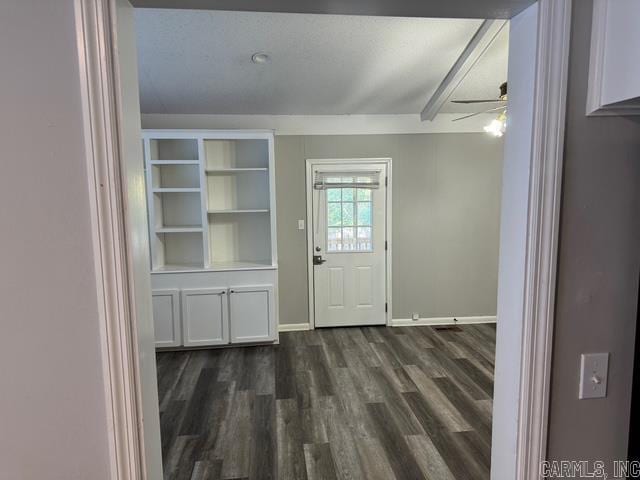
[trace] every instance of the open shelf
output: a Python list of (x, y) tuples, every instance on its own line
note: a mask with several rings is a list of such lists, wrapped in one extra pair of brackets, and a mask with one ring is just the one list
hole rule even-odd
[(206, 270), (203, 265), (195, 264), (190, 265), (188, 264), (167, 264), (156, 267), (151, 273), (168, 273), (170, 272), (175, 273), (194, 272), (198, 272)]
[(278, 267), (267, 260), (259, 262), (215, 262), (207, 267), (203, 267), (199, 265), (164, 265), (153, 270), (151, 273), (188, 273), (211, 272), (240, 271), (263, 270), (273, 270)]
[(182, 165), (199, 165), (199, 160), (154, 160), (149, 162), (152, 165)]
[(201, 227), (203, 220), (201, 210), (201, 196), (192, 192), (173, 192), (171, 193), (153, 194), (150, 199), (151, 212), (153, 216), (150, 220), (152, 226), (156, 231), (164, 227), (180, 228)]
[(270, 269), (274, 268), (270, 260), (266, 260), (262, 261), (252, 261), (254, 262), (246, 261), (214, 262), (210, 265), (210, 269), (218, 271), (231, 270), (249, 270), (266, 269)]
[(262, 210), (269, 209), (269, 176), (266, 169), (248, 171), (239, 175), (235, 173), (227, 174), (207, 175), (207, 203), (209, 211), (244, 210)]
[(157, 188), (153, 188), (153, 192), (156, 193), (198, 193), (201, 191), (200, 188), (164, 188), (161, 187)]
[(180, 233), (203, 232), (203, 226), (160, 226), (155, 229), (156, 233)]
[(180, 161), (199, 161), (198, 141), (194, 138), (186, 139), (149, 139), (149, 161), (169, 161), (173, 162)]
[(174, 269), (179, 268), (204, 268), (204, 255), (202, 231), (198, 232), (175, 232), (167, 233), (157, 232), (152, 239), (155, 243), (153, 263), (154, 271), (169, 266)]
[(226, 210), (210, 210), (209, 209), (208, 214), (225, 214), (246, 213), (268, 213), (270, 209), (228, 209)]
[(260, 264), (266, 259), (271, 258), (270, 215), (259, 212), (226, 212), (220, 215), (209, 215), (210, 263), (215, 264), (243, 263)]
[(199, 165), (182, 163), (178, 164), (151, 164), (150, 168), (151, 180), (154, 190), (165, 189), (197, 189), (198, 192), (200, 188), (200, 176)]
[(244, 168), (268, 168), (269, 164), (269, 147), (267, 139), (219, 139), (204, 140), (205, 160), (205, 170), (229, 169)]
[(269, 168), (263, 167), (246, 167), (244, 168), (214, 168), (206, 169), (206, 174), (228, 174), (250, 172), (267, 172)]

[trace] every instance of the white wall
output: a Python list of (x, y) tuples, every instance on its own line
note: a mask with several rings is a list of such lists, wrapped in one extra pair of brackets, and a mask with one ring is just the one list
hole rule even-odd
[(100, 338), (85, 164), (73, 4), (73, 0), (3, 0), (0, 4), (0, 195), (0, 312), (2, 346), (0, 355), (0, 478), (14, 480), (100, 480), (110, 478)]
[(527, 217), (522, 213), (528, 210), (534, 87), (538, 8), (537, 3), (512, 19), (510, 25), (509, 66), (508, 78), (509, 88), (509, 126), (505, 141), (502, 193), (502, 208), (500, 240), (497, 327), (496, 363), (493, 411), (501, 414), (494, 415), (493, 428), (491, 479), (496, 480), (515, 479), (519, 390), (521, 363), (522, 318), (524, 307), (524, 276), (526, 255)]

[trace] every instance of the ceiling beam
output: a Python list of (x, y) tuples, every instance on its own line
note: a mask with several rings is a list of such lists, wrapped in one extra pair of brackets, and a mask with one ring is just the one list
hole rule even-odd
[(508, 19), (516, 15), (535, 2), (535, 0), (419, 0), (346, 0), (334, 1), (302, 0), (130, 0), (133, 6), (139, 8), (174, 8), (185, 9), (297, 13), (387, 16), (404, 17), (472, 18), (482, 19), (489, 18)]
[(427, 103), (420, 116), (422, 121), (428, 120), (432, 122), (444, 104), (486, 50), (491, 44), (497, 35), (507, 22), (504, 20), (484, 20), (468, 44), (438, 87)]

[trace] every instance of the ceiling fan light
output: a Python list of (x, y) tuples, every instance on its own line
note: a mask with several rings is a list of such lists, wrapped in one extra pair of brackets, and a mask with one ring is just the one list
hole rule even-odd
[(506, 127), (506, 122), (502, 121), (499, 119), (494, 119), (487, 125), (483, 127), (485, 132), (492, 135), (496, 137), (502, 137), (505, 131)]

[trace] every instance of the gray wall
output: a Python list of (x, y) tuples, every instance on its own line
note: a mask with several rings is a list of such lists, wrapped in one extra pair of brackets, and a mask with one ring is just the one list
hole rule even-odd
[(3, 63), (0, 78), (0, 165), (0, 223), (2, 227), (0, 255), (0, 315), (2, 346), (0, 350), (0, 479), (102, 480), (110, 479), (99, 321), (93, 258), (82, 118), (73, 0), (3, 0), (0, 4), (0, 57)]
[[(626, 458), (640, 257), (640, 119), (601, 117), (585, 117), (585, 110), (592, 1), (574, 2), (569, 78), (568, 103), (560, 242), (549, 436), (549, 456), (554, 459), (612, 460)], [(611, 352), (607, 399), (578, 401), (579, 356), (581, 352)]]
[(410, 318), (414, 311), (425, 317), (496, 315), (499, 227), (502, 157), (502, 141), (480, 133), (450, 134), (319, 136), (276, 136), (276, 180), (280, 302), (280, 324), (308, 322), (308, 297), (306, 255), (306, 232), (297, 230), (297, 220), (306, 218), (305, 159), (313, 158), (392, 157), (393, 175), (393, 318)]

